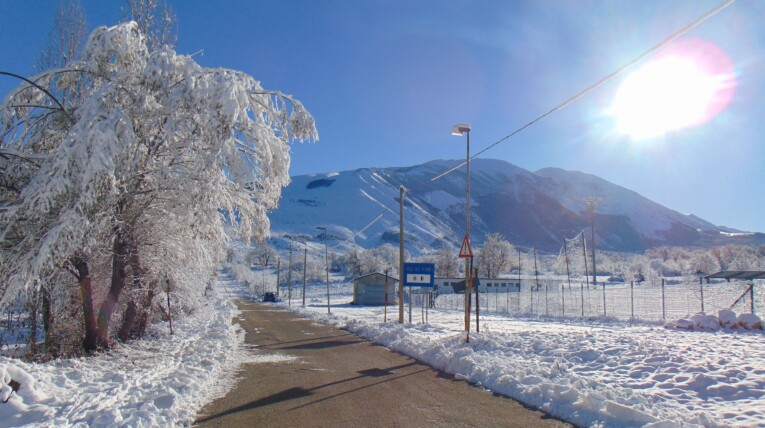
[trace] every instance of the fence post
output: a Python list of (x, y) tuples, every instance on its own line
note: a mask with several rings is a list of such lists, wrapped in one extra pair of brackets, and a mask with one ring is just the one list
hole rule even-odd
[(565, 319), (565, 285), (561, 285), (562, 297), (562, 315)]
[(584, 284), (580, 282), (581, 301), (581, 315), (583, 319), (584, 317), (584, 291), (583, 293), (584, 288)]
[(755, 314), (754, 295), (754, 281), (751, 281), (750, 285), (750, 303), (751, 313), (754, 314)]
[(662, 302), (662, 320), (666, 322), (666, 318), (665, 297), (665, 280), (662, 276), (661, 282)]
[(634, 320), (634, 280), (630, 282), (631, 302), (631, 320)]

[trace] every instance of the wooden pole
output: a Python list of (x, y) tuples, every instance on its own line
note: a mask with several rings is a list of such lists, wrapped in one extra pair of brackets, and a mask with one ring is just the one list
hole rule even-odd
[(384, 322), (387, 322), (387, 316), (388, 296), (388, 271), (386, 268), (385, 272), (385, 276), (384, 295)]
[(291, 270), (292, 252), (292, 241), (290, 240), (289, 254), (288, 271), (288, 305), (292, 306), (291, 305), (291, 291), (292, 287), (291, 276), (292, 268)]
[[(535, 286), (535, 288), (538, 293), (540, 287), (538, 275), (537, 258), (535, 247), (535, 246), (532, 247), (534, 259)], [(534, 312), (533, 305), (533, 292), (532, 295), (532, 313)]]
[(307, 260), (307, 248), (304, 248), (304, 271), (303, 280), (302, 301), (302, 306), (305, 307), (306, 284)]
[[(476, 301), (476, 333), (480, 332), (480, 311), (479, 290), (480, 286), (479, 285), (475, 287)], [(478, 270), (474, 268), (474, 273), (473, 277), (478, 278)]]

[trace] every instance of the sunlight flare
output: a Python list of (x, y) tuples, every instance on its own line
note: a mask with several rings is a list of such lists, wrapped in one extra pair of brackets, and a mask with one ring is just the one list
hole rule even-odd
[(615, 118), (616, 130), (637, 140), (650, 138), (666, 134), (670, 132), (706, 123), (722, 111), (730, 102), (734, 85), (732, 66), (723, 52), (715, 46), (705, 42), (694, 41), (678, 44), (667, 50), (636, 71), (625, 78), (617, 92), (609, 112)]

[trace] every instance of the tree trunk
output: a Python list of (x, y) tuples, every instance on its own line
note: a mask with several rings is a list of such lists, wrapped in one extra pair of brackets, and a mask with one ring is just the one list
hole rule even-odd
[[(119, 341), (125, 341), (141, 337), (145, 331), (147, 323), (148, 315), (153, 297), (153, 291), (145, 289), (143, 278), (143, 270), (140, 263), (139, 251), (135, 245), (131, 245), (129, 258), (129, 262), (132, 278), (132, 288), (135, 292), (126, 309), (118, 336)], [(142, 294), (147, 291), (146, 297)]]
[(141, 337), (145, 333), (148, 322), (149, 315), (151, 312), (152, 305), (152, 301), (154, 296), (154, 291), (149, 289), (143, 306), (139, 312), (135, 324), (133, 333), (134, 337)]
[(37, 286), (37, 282), (35, 282), (31, 297), (28, 302), (28, 310), (30, 322), (30, 331), (28, 339), (29, 353), (28, 351), (29, 356), (34, 357), (37, 353), (37, 342), (38, 324), (39, 302), (39, 291)]
[(72, 261), (73, 266), (77, 271), (78, 284), (81, 292), (85, 325), (85, 337), (83, 343), (83, 347), (86, 352), (91, 352), (96, 350), (98, 346), (97, 338), (98, 334), (97, 324), (93, 307), (93, 295), (91, 279), (87, 262), (79, 257), (75, 257)]
[(136, 304), (134, 300), (131, 300), (128, 304), (122, 319), (122, 325), (119, 331), (118, 335), (118, 339), (123, 342), (124, 342), (134, 337), (132, 334), (135, 326), (135, 322), (137, 313)]
[(108, 347), (108, 342), (109, 324), (117, 302), (122, 291), (126, 283), (126, 269), (128, 257), (128, 244), (123, 231), (117, 231), (114, 243), (113, 244), (111, 284), (106, 298), (102, 304), (99, 313), (97, 321), (98, 329), (98, 338), (99, 346)]
[(54, 317), (50, 292), (50, 288), (45, 285), (42, 289), (42, 297), (43, 325), (45, 338), (44, 340), (45, 350), (48, 354), (53, 355), (58, 353), (56, 348), (53, 331), (54, 327)]

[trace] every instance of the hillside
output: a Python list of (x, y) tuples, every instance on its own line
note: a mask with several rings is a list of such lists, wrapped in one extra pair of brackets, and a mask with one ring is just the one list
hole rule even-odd
[[(693, 215), (682, 214), (652, 201), (630, 190), (589, 174), (552, 168), (531, 172), (500, 160), (476, 159), (471, 162), (471, 234), (473, 245), (478, 246), (486, 233), (500, 232), (513, 244), (523, 247), (536, 246), (540, 251), (557, 252), (562, 244), (562, 237), (572, 237), (586, 229), (589, 233), (590, 217), (584, 201), (590, 197), (600, 198), (593, 219), (598, 250), (634, 252), (657, 246), (706, 246), (730, 243), (764, 243), (765, 235), (716, 226)], [(458, 248), (465, 231), (465, 174), (464, 167), (434, 182), (431, 178), (461, 162), (438, 160), (419, 165), (401, 168), (366, 168), (335, 173), (296, 176), (284, 191), (279, 208), (270, 215), (274, 238), (289, 236), (308, 241), (322, 239), (318, 226), (327, 227), (330, 245), (340, 251), (355, 246), (369, 248), (385, 243), (398, 244), (399, 214), (399, 185), (407, 187), (404, 214), (406, 248), (415, 253), (445, 245)], [(380, 218), (367, 228), (370, 222), (382, 214)]]

